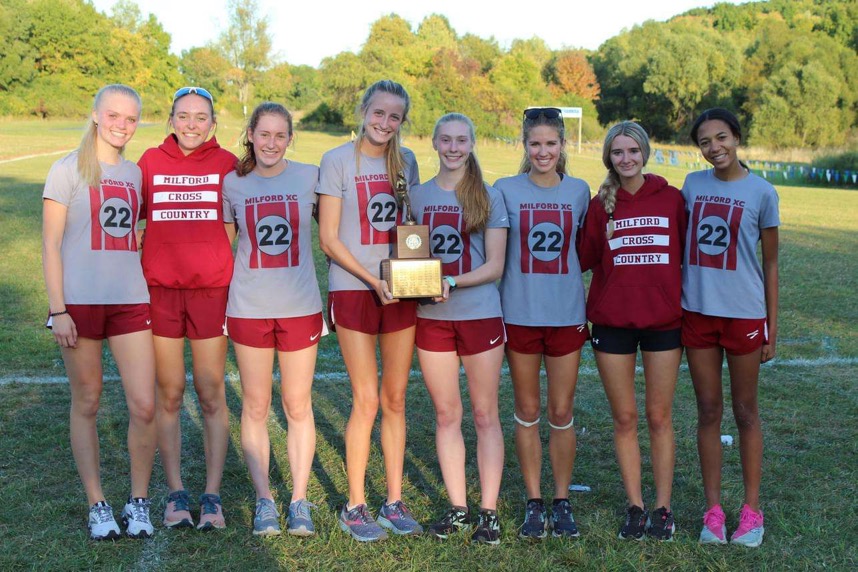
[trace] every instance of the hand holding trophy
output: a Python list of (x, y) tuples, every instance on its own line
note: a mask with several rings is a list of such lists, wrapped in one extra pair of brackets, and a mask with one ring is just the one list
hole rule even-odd
[(396, 237), (393, 247), (393, 257), (381, 261), (381, 278), (386, 281), (394, 298), (412, 298), (437, 297), (442, 295), (442, 287), (441, 260), (431, 257), (430, 251), (429, 230), (428, 225), (418, 225), (413, 215), (406, 180), (403, 173), (400, 172), (394, 185), (394, 192), (398, 206), (404, 217), (404, 223), (395, 227)]

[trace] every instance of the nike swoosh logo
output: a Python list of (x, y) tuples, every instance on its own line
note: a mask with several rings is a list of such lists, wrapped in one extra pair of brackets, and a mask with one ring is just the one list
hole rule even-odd
[(146, 325), (151, 325), (151, 320), (146, 320)]
[(320, 332), (318, 333), (310, 336), (310, 341), (314, 341), (319, 337), (320, 333)]
[(502, 336), (499, 336), (490, 341), (490, 345), (494, 345), (500, 338)]

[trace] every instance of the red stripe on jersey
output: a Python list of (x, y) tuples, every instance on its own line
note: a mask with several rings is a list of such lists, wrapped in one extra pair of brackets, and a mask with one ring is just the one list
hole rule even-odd
[(372, 219), (377, 219), (378, 224), (384, 224), (391, 216), (396, 222), (396, 208), (391, 212), (386, 209), (370, 209), (370, 204), (372, 197), (378, 194), (384, 194), (389, 195), (395, 204), (392, 187), (387, 180), (362, 181), (356, 176), (355, 184), (359, 208), (360, 238), (362, 245), (387, 244), (392, 243), (392, 229), (385, 231), (374, 228)]
[(137, 195), (132, 186), (128, 188), (120, 186), (102, 184), (99, 188), (89, 187), (91, 219), (91, 250), (137, 251), (136, 234), (135, 230), (139, 209), (139, 203)]

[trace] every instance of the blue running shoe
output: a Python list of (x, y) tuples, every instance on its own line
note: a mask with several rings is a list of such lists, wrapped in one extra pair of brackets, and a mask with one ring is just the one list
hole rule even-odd
[(279, 535), (281, 531), (279, 524), (279, 514), (273, 499), (261, 498), (257, 500), (255, 511), (255, 515), (253, 523), (253, 534), (259, 536), (272, 536)]
[(345, 532), (349, 534), (356, 540), (363, 542), (369, 542), (387, 539), (388, 535), (381, 526), (379, 526), (368, 511), (366, 504), (359, 504), (349, 511), (345, 504), (338, 517), (340, 528)]
[(552, 508), (551, 521), (552, 537), (567, 537), (574, 538), (580, 535), (572, 512), (571, 505), (567, 499), (559, 499), (554, 501)]
[(377, 520), (378, 524), (398, 535), (411, 535), (422, 534), (423, 530), (422, 526), (416, 521), (411, 513), (401, 500), (399, 500), (391, 504), (383, 504), (379, 511), (379, 515)]
[(287, 524), (287, 531), (290, 535), (299, 536), (310, 536), (315, 534), (315, 529), (310, 512), (310, 508), (316, 508), (316, 506), (305, 499), (301, 499), (290, 503)]

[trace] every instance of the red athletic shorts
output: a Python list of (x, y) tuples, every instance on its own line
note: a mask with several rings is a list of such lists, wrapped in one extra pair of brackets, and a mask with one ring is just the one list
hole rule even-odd
[(157, 336), (173, 338), (206, 339), (224, 335), (225, 315), (228, 297), (228, 288), (175, 289), (158, 286), (149, 286), (153, 333)]
[(589, 331), (586, 323), (575, 326), (526, 326), (510, 324), (505, 324), (507, 339), (507, 349), (524, 354), (541, 354), (551, 357), (560, 357), (574, 352), (580, 349), (589, 337)]
[(228, 317), (227, 322), (228, 335), (234, 343), (257, 348), (275, 348), (279, 351), (287, 352), (301, 350), (316, 344), (320, 341), (321, 336), (325, 334), (321, 312), (313, 315), (289, 318), (269, 319), (252, 319)]
[(417, 302), (413, 300), (401, 300), (397, 303), (382, 305), (375, 292), (367, 290), (329, 291), (328, 300), (328, 317), (333, 331), (338, 326), (351, 330), (373, 335), (391, 333), (411, 327), (416, 324), (416, 310)]
[(115, 304), (107, 305), (67, 304), (66, 308), (75, 325), (79, 337), (100, 340), (115, 336), (152, 329), (151, 322), (149, 304), (143, 303), (139, 304)]
[(417, 318), (416, 344), (419, 349), (427, 351), (442, 352), (454, 351), (460, 356), (475, 355), (503, 345), (506, 337), (502, 317), (482, 319), (454, 321)]
[(697, 349), (704, 349), (721, 346), (731, 355), (744, 355), (757, 350), (768, 341), (767, 323), (765, 318), (759, 319), (749, 319), (714, 317), (684, 310), (682, 318), (682, 343), (686, 348)]

